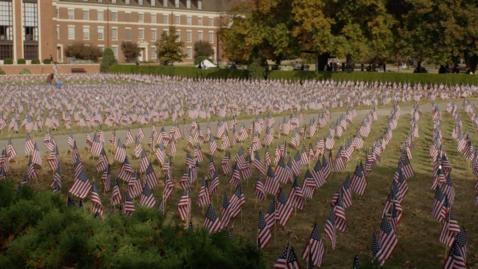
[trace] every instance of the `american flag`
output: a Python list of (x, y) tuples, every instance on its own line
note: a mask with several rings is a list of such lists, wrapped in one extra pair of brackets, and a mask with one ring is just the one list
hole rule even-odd
[(163, 143), (161, 142), (155, 153), (155, 155), (160, 165), (162, 166), (164, 165), (165, 155), (165, 148)]
[(237, 166), (239, 166), (235, 162), (233, 172), (230, 179), (229, 180), (230, 185), (237, 187), (240, 183), (241, 181), (240, 172)]
[[(48, 163), (52, 171), (55, 171), (57, 168), (60, 162), (59, 154), (58, 149), (58, 147), (56, 147), (56, 149), (51, 152), (47, 159), (47, 163)], [(8, 161), (4, 163), (4, 164), (8, 164)]]
[(142, 148), (140, 156), (139, 171), (140, 173), (144, 173), (146, 170), (149, 164), (150, 163), (148, 158), (146, 154), (146, 152), (144, 148)]
[(442, 187), (443, 194), (447, 196), (449, 201), (451, 205), (453, 205), (455, 197), (455, 194), (453, 185), (450, 174), (449, 174), (446, 181), (442, 184), (441, 185), (441, 189)]
[(201, 185), (201, 187), (199, 191), (198, 200), (198, 206), (200, 207), (206, 205), (211, 204), (210, 194), (209, 191), (208, 184), (206, 179), (204, 179)]
[(300, 140), (298, 132), (296, 132), (298, 131), (294, 132), (291, 138), (290, 142), (293, 147), (293, 148), (297, 148), (299, 146), (300, 142)]
[(89, 133), (89, 129), (87, 127), (86, 129), (86, 144), (91, 147), (92, 145), (92, 141)]
[(127, 191), (125, 193), (125, 200), (123, 206), (123, 214), (129, 216), (130, 216), (136, 211), (133, 203)]
[(71, 194), (83, 199), (90, 193), (92, 187), (87, 177), (86, 173), (83, 168), (78, 177), (74, 179), (74, 184), (70, 187), (69, 191)]
[(338, 172), (344, 169), (345, 169), (346, 164), (346, 160), (343, 158), (342, 153), (344, 152), (343, 147), (344, 146), (340, 146), (340, 147), (338, 150), (335, 158), (334, 167), (335, 172)]
[(451, 247), (457, 235), (460, 231), (460, 227), (457, 222), (453, 213), (452, 209), (450, 209), (447, 214), (446, 218), (444, 220), (442, 228), (440, 234), (439, 238), (439, 242), (440, 242), (450, 247)]
[(94, 182), (91, 183), (92, 187), (91, 198), (92, 207), (92, 211), (93, 213), (98, 214), (102, 216), (104, 213), (103, 207), (95, 184)]
[(145, 139), (145, 134), (142, 128), (141, 123), (139, 123), (138, 133), (138, 137), (141, 141), (144, 137)]
[(370, 249), (372, 258), (374, 259), (376, 258), (378, 253), (380, 249), (380, 247), (375, 233), (374, 231), (372, 238), (371, 247)]
[(324, 232), (327, 236), (331, 242), (332, 248), (333, 249), (335, 249), (336, 240), (335, 221), (335, 210), (336, 209), (332, 208), (329, 214), (329, 216), (327, 220), (325, 225)]
[(177, 211), (179, 215), (179, 219), (182, 221), (186, 220), (189, 217), (191, 209), (191, 204), (190, 191), (187, 187), (184, 191), (182, 196), (179, 202), (177, 207)]
[(111, 168), (109, 164), (108, 164), (105, 171), (103, 173), (101, 178), (102, 184), (103, 182), (105, 192), (109, 191), (110, 190), (111, 176)]
[(231, 218), (233, 218), (239, 215), (242, 210), (242, 206), (245, 204), (245, 200), (244, 195), (242, 191), (242, 186), (239, 184), (231, 196), (229, 200), (229, 213)]
[(38, 165), (42, 166), (42, 162), (41, 155), (38, 149), (36, 142), (35, 142), (33, 151), (32, 152), (32, 161), (34, 164), (38, 164)]
[(351, 189), (356, 193), (360, 195), (363, 195), (368, 184), (366, 177), (363, 172), (363, 166), (361, 161), (359, 166), (359, 164), (357, 164), (357, 165), (351, 180)]
[(276, 177), (275, 174), (272, 169), (270, 165), (268, 168), (268, 170), (266, 175), (266, 179), (265, 186), (264, 190), (269, 193), (275, 195), (278, 193), (280, 185), (279, 182)]
[(29, 133), (27, 131), (26, 135), (25, 148), (25, 155), (29, 155), (34, 149), (34, 144), (30, 137)]
[(271, 233), (267, 223), (264, 217), (262, 210), (260, 210), (259, 215), (258, 226), (257, 239), (258, 247), (259, 249), (263, 249), (267, 246), (271, 239)]
[(342, 200), (340, 194), (339, 197), (338, 197), (334, 207), (335, 219), (335, 227), (340, 231), (345, 232), (346, 228), (346, 223), (345, 210), (342, 204)]
[(242, 146), (240, 146), (237, 152), (235, 158), (234, 156), (234, 160), (237, 164), (239, 169), (241, 170), (245, 168), (245, 161), (244, 152)]
[(402, 171), (404, 176), (406, 180), (414, 176), (415, 175), (409, 160), (408, 155), (405, 154), (403, 155), (404, 159), (402, 163)]
[(211, 136), (210, 135), (209, 144), (209, 152), (210, 156), (213, 156), (215, 153), (217, 149), (217, 145), (214, 138)]
[(221, 149), (224, 150), (228, 147), (232, 146), (231, 145), (231, 143), (229, 139), (227, 131), (226, 131), (222, 137), (221, 138)]
[(170, 142), (170, 154), (175, 154), (177, 152), (175, 138), (173, 137), (175, 136), (171, 137)]
[(230, 173), (232, 170), (232, 166), (230, 158), (230, 154), (227, 150), (220, 164), (224, 174), (226, 175)]
[(224, 193), (222, 206), (221, 209), (222, 214), (221, 215), (221, 221), (223, 226), (223, 230), (227, 228), (229, 224), (231, 219), (232, 219), (231, 212), (230, 204), (229, 200), (227, 196), (227, 192), (225, 191)]
[(438, 186), (435, 191), (434, 199), (433, 200), (431, 213), (433, 217), (437, 220), (439, 220), (442, 218), (440, 217), (446, 197), (445, 196), (441, 190), (442, 189)]
[(32, 161), (32, 156), (29, 157), (29, 158), (27, 171), (28, 179), (32, 179), (37, 178), (37, 174), (35, 170), (34, 165)]
[(142, 146), (137, 136), (135, 136), (135, 141), (134, 156), (137, 158), (139, 158), (142, 150)]
[(322, 164), (322, 169), (321, 169), (324, 182), (326, 182), (330, 175), (331, 171), (331, 166), (330, 168), (331, 162), (331, 152), (329, 152), (329, 162), (328, 164), (325, 158), (325, 155), (323, 155)]
[[(113, 145), (116, 149), (117, 146), (116, 139), (115, 130), (114, 128), (111, 136), (109, 140)], [(71, 133), (71, 129), (70, 131), (70, 135), (72, 138)]]
[(52, 187), (54, 191), (61, 191), (62, 187), (61, 181), (60, 166), (61, 165), (58, 165), (56, 171), (55, 171), (53, 179), (50, 185), (50, 187)]
[[(288, 178), (288, 174), (286, 166), (282, 157), (280, 157), (278, 164), (274, 173), (275, 175), (275, 177), (278, 182), (287, 183), (289, 176)], [(266, 181), (266, 192), (267, 190), (267, 179)]]
[(14, 149), (13, 145), (11, 141), (11, 138), (9, 138), (8, 142), (7, 153), (8, 161), (9, 161), (16, 157), (17, 155), (15, 148)]
[(320, 267), (323, 259), (324, 252), (324, 248), (322, 240), (320, 236), (317, 223), (315, 223), (311, 234), (304, 249), (302, 254), (302, 258), (315, 266)]
[(265, 172), (263, 164), (261, 162), (258, 152), (254, 152), (253, 166), (260, 174), (265, 175)]
[(186, 166), (191, 168), (195, 166), (195, 162), (191, 155), (189, 151), (187, 149), (186, 154)]
[(331, 150), (334, 147), (335, 143), (334, 138), (332, 134), (332, 132), (330, 129), (325, 142), (325, 147), (327, 150)]
[(155, 138), (153, 133), (151, 133), (151, 135), (149, 139), (148, 140), (147, 145), (149, 145), (152, 151), (154, 151), (155, 145)]
[(209, 161), (209, 163), (207, 175), (208, 178), (212, 179), (214, 174), (216, 171), (216, 170), (213, 160), (212, 156), (210, 156)]
[(398, 243), (395, 231), (393, 229), (391, 224), (386, 216), (384, 216), (381, 223), (379, 236), (378, 240), (380, 248), (377, 254), (377, 258), (380, 262), (382, 266), (384, 265), (386, 260), (388, 260), (394, 251)]
[(264, 158), (264, 167), (266, 167), (270, 166), (272, 162), (270, 156), (270, 155), (268, 151), (268, 147), (266, 145), (265, 149)]
[(210, 233), (214, 233), (218, 231), (222, 228), (222, 224), (215, 211), (211, 204), (210, 204), (206, 213), (203, 225), (209, 232)]
[(280, 225), (285, 226), (289, 220), (291, 216), (293, 209), (290, 201), (284, 193), (282, 188), (281, 187), (277, 196), (277, 204), (278, 216), (277, 214), (278, 221)]
[(151, 163), (148, 163), (148, 166), (145, 172), (143, 180), (147, 183), (148, 183), (151, 188), (154, 188), (158, 183), (158, 181), (155, 173), (152, 167)]
[(224, 133), (226, 130), (225, 131), (225, 127), (222, 121), (220, 120), (218, 120), (216, 131), (216, 136), (217, 138), (221, 138), (224, 134)]
[(99, 172), (105, 170), (109, 164), (109, 162), (106, 154), (103, 147), (102, 146), (99, 156), (96, 167), (96, 171)]
[(92, 144), (90, 152), (95, 155), (98, 156), (100, 156), (103, 146), (98, 137), (96, 133), (95, 132), (92, 142)]
[(117, 176), (117, 177), (122, 179), (128, 182), (131, 177), (133, 170), (131, 166), (127, 157), (125, 157), (123, 164)]
[[(298, 151), (297, 151), (294, 157), (291, 162), (292, 167), (292, 171), (296, 176), (300, 174), (301, 167), (302, 165), (301, 158)], [(285, 183), (284, 181), (283, 183)]]
[(126, 129), (126, 137), (125, 144), (128, 145), (132, 143), (134, 143), (134, 139), (132, 134), (128, 126)]
[(199, 145), (200, 144), (197, 144), (194, 150), (194, 159), (198, 161), (196, 162), (202, 162), (204, 159), (204, 157), (201, 149)]
[(289, 241), (288, 243), (273, 267), (273, 269), (279, 269), (283, 268), (294, 269), (300, 269), (301, 267), (293, 248)]
[(132, 175), (129, 181), (128, 180), (127, 190), (130, 196), (130, 198), (134, 198), (140, 195), (143, 189), (139, 178), (139, 174), (136, 170)]
[(144, 188), (141, 194), (140, 200), (140, 204), (141, 206), (145, 206), (151, 208), (155, 206), (156, 202), (154, 198), (154, 196), (150, 187), (148, 186), (150, 185), (146, 182), (144, 186)]
[(292, 186), (291, 190), (289, 194), (289, 199), (291, 202), (291, 206), (296, 208), (300, 210), (303, 210), (304, 206), (304, 196), (303, 192), (298, 183), (297, 178), (295, 178), (293, 183)]
[(254, 191), (257, 199), (264, 202), (266, 199), (266, 195), (264, 191), (264, 186), (262, 180), (262, 176), (260, 173), (256, 182)]
[(123, 162), (126, 158), (126, 151), (124, 145), (122, 144), (120, 139), (118, 139), (116, 148), (114, 156), (114, 159), (120, 162)]
[(274, 226), (278, 219), (277, 216), (278, 213), (277, 208), (276, 201), (277, 200), (273, 199), (270, 204), (265, 216), (265, 219), (267, 223), (269, 229), (272, 229), (273, 225)]
[(443, 268), (446, 269), (466, 269), (466, 256), (464, 257), (460, 248), (460, 243), (456, 239), (449, 252), (448, 256), (446, 260)]
[(169, 199), (174, 189), (174, 185), (169, 177), (166, 176), (164, 179), (163, 197), (163, 200), (166, 201)]
[(270, 146), (270, 144), (271, 144), (273, 140), (273, 136), (271, 130), (271, 128), (270, 127), (266, 127), (266, 129), (264, 137), (263, 142), (266, 146)]

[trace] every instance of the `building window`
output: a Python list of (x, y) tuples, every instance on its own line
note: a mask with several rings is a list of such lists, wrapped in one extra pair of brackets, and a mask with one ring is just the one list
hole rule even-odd
[(191, 25), (191, 19), (192, 21), (191, 17), (192, 16), (187, 16), (187, 25)]
[(75, 38), (75, 26), (68, 26), (68, 39), (70, 40), (74, 40)]
[(85, 40), (89, 40), (89, 26), (83, 26), (83, 39)]
[(157, 15), (158, 14), (151, 14), (151, 23), (155, 23), (154, 24), (156, 23)]
[(131, 40), (131, 30), (132, 29), (129, 28), (125, 29), (125, 40)]
[(144, 29), (139, 29), (138, 32), (138, 39), (139, 39), (143, 40), (144, 38)]
[(114, 54), (115, 59), (118, 59), (118, 46), (112, 46), (112, 50)]
[(168, 7), (168, 0), (163, 0), (163, 7)]
[(102, 0), (98, 0), (99, 3), (102, 3), (104, 1)]
[(100, 52), (104, 52), (104, 45), (98, 45), (98, 48), (102, 51)]
[(68, 9), (68, 19), (74, 19), (74, 9)]
[(169, 35), (169, 30), (167, 29), (163, 29), (163, 34), (167, 35), (165, 36)]
[(144, 21), (144, 14), (138, 14), (138, 21), (139, 23), (143, 23)]
[(12, 2), (7, 2), (1, 1), (0, 4), (0, 40), (13, 40), (13, 19), (12, 6)]
[(209, 43), (213, 43), (213, 32), (209, 32)]
[(191, 0), (187, 0), (186, 4), (187, 2), (187, 9), (190, 9), (191, 7)]
[(192, 59), (192, 48), (191, 47), (187, 47), (187, 57), (188, 59)]
[(180, 7), (180, 3), (179, 0), (175, 0), (175, 7), (178, 8)]
[(89, 10), (83, 10), (83, 20), (89, 20)]
[(192, 42), (192, 32), (191, 31), (187, 31), (187, 42)]
[(125, 0), (125, 4), (129, 4), (128, 5), (130, 4), (130, 0)]
[(111, 0), (112, 5), (113, 4), (116, 4), (116, 0)]
[(156, 29), (152, 29), (151, 32), (151, 40), (154, 42), (158, 41), (157, 40), (157, 31)]
[(24, 34), (24, 40), (27, 41), (38, 41), (38, 20), (37, 16), (38, 12), (38, 7), (37, 3), (25, 3), (24, 1), (23, 6), (23, 20), (24, 28), (23, 26)]
[(177, 39), (177, 40), (175, 41), (180, 42), (181, 38), (180, 39), (181, 33), (181, 31), (179, 30), (176, 31)]
[(98, 21), (103, 21), (104, 19), (104, 12), (99, 10), (97, 12)]
[[(59, 8), (57, 8), (56, 11), (56, 17), (58, 20), (59, 16)], [(1, 9), (0, 7), (0, 10), (4, 10), (3, 6)]]
[(104, 40), (104, 27), (98, 27), (98, 40)]
[(138, 5), (143, 5), (143, 0), (138, 0)]
[(60, 39), (60, 27), (58, 24), (56, 27), (56, 38), (59, 39)]
[(209, 18), (209, 26), (213, 26), (213, 18)]
[(181, 16), (177, 15), (175, 17), (175, 23), (176, 25), (180, 25), (180, 17)]
[(167, 15), (163, 15), (163, 24), (169, 24), (169, 16)]
[(130, 22), (131, 20), (131, 13), (125, 13), (125, 20), (126, 22)]
[(118, 29), (116, 28), (112, 28), (111, 31), (111, 36), (112, 40), (118, 40)]
[(201, 11), (202, 7), (202, 2), (203, 1), (199, 0), (197, 4), (198, 9), (200, 9)]
[(155, 46), (154, 45), (151, 49), (151, 59), (153, 60), (157, 59), (157, 47)]
[(198, 41), (203, 41), (203, 32), (202, 31), (198, 31)]
[(156, 0), (151, 0), (151, 6), (155, 6), (156, 4), (156, 2), (155, 4)]
[(112, 12), (111, 15), (111, 20), (113, 21), (117, 21), (117, 12)]
[(202, 17), (198, 17), (198, 25), (202, 25), (203, 23), (203, 18)]

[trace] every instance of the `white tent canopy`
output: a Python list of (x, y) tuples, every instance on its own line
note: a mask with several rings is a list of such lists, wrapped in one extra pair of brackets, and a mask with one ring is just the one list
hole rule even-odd
[(207, 60), (205, 60), (202, 62), (201, 63), (202, 68), (208, 69), (209, 68), (216, 68), (216, 65), (215, 65), (209, 61)]

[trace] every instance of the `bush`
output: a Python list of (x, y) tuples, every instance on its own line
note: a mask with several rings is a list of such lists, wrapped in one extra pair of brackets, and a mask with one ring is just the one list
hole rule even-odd
[(17, 60), (17, 64), (26, 64), (26, 60), (22, 58)]
[(110, 48), (106, 48), (103, 52), (102, 57), (102, 61), (100, 65), (100, 72), (105, 73), (105, 72), (109, 72), (110, 68), (115, 62), (115, 57), (113, 52)]
[(210, 58), (206, 56), (199, 56), (195, 58), (194, 63), (196, 65), (200, 65), (198, 64), (205, 60), (207, 60), (211, 62), (212, 64), (213, 62), (214, 61)]
[(32, 59), (31, 64), (40, 64), (40, 60), (38, 59)]
[(257, 80), (264, 79), (266, 74), (266, 70), (262, 65), (261, 67), (260, 59), (256, 58), (254, 58), (252, 62), (248, 67), (249, 74), (249, 78), (252, 79)]
[(212, 54), (213, 56), (214, 51), (210, 43), (206, 41), (198, 41), (194, 43), (194, 47), (195, 57), (203, 56), (210, 57)]
[(7, 59), (4, 59), (3, 63), (6, 64), (13, 64), (13, 60), (9, 58), (5, 58)]
[(6, 73), (4, 70), (0, 69), (0, 75), (5, 75)]
[(88, 46), (84, 43), (80, 41), (78, 41), (69, 46), (65, 49), (65, 53), (66, 57), (75, 57), (76, 59), (85, 60), (90, 60), (97, 61), (99, 57), (101, 57), (102, 53), (100, 48), (96, 46), (91, 46), (93, 45)]
[(111, 214), (102, 221), (93, 217), (90, 207), (86, 205), (80, 209), (66, 206), (65, 197), (48, 192), (34, 192), (28, 185), (20, 187), (18, 192), (14, 181), (0, 181), (0, 238), (5, 239), (0, 256), (1, 268), (125, 268), (207, 268), (265, 268), (265, 260), (262, 252), (249, 240), (230, 240), (226, 231), (210, 234), (202, 228), (192, 230), (186, 229), (181, 225), (164, 224), (165, 217), (155, 209), (136, 206), (136, 211), (130, 218), (117, 214)]
[(133, 62), (137, 59), (140, 54), (140, 48), (139, 48), (137, 43), (130, 41), (122, 41), (121, 45), (121, 49), (126, 59), (126, 62)]
[(18, 73), (23, 75), (32, 74), (32, 72), (28, 69), (24, 68), (26, 69), (23, 69)]
[(44, 59), (43, 62), (45, 64), (51, 64), (51, 59)]

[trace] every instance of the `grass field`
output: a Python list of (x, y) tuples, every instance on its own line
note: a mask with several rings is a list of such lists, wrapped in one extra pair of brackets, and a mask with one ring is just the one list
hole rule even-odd
[[(386, 200), (400, 153), (399, 147), (410, 130), (408, 110), (402, 109), (397, 129), (393, 133), (393, 138), (381, 156), (381, 161), (368, 177), (368, 188), (363, 196), (353, 194), (351, 207), (346, 209), (347, 229), (345, 233), (337, 232), (337, 242), (335, 251), (331, 249), (330, 243), (323, 232), (323, 228), (330, 210), (330, 201), (336, 190), (348, 174), (352, 175), (356, 165), (364, 156), (364, 150), (370, 149), (376, 134), (382, 135), (386, 127), (387, 119), (382, 117), (372, 124), (370, 136), (364, 139), (364, 148), (354, 152), (345, 170), (338, 173), (333, 173), (326, 184), (316, 191), (313, 199), (307, 199), (304, 211), (298, 211), (293, 214), (287, 226), (278, 228), (275, 237), (265, 249), (268, 266), (272, 266), (289, 239), (290, 239), (299, 257), (312, 230), (314, 223), (318, 223), (325, 250), (322, 268), (350, 268), (356, 253), (362, 261), (368, 259), (372, 233), (379, 231), (382, 209)], [(441, 225), (431, 217), (430, 212), (434, 193), (430, 188), (432, 177), (432, 160), (428, 154), (431, 138), (432, 121), (430, 111), (424, 111), (418, 122), (420, 137), (415, 139), (411, 163), (416, 176), (408, 180), (409, 191), (402, 205), (404, 212), (402, 220), (398, 228), (398, 246), (391, 258), (386, 264), (386, 268), (440, 268), (443, 264), (446, 250), (444, 245), (438, 242)], [(441, 128), (444, 137), (443, 144), (453, 168), (451, 173), (456, 194), (453, 210), (458, 223), (466, 227), (468, 242), (468, 264), (469, 268), (478, 267), (478, 255), (477, 246), (478, 227), (474, 222), (477, 218), (477, 209), (474, 205), (475, 193), (473, 185), (476, 180), (471, 171), (470, 165), (456, 149), (456, 142), (451, 136), (454, 121), (446, 111), (442, 111), (443, 122)], [(266, 211), (273, 196), (268, 195), (266, 203), (255, 203), (254, 184), (258, 173), (254, 171), (252, 179), (242, 182), (246, 203), (243, 207), (242, 214), (232, 221), (236, 236), (243, 236), (255, 241), (259, 208)], [(167, 204), (167, 222), (179, 223), (176, 207), (182, 192), (178, 182), (184, 170), (186, 145), (185, 138), (177, 142), (178, 153), (173, 156), (173, 180), (176, 188)], [(86, 148), (80, 150), (81, 160), (91, 181), (95, 181), (106, 211), (111, 193), (103, 194), (103, 188), (95, 169), (97, 158), (92, 156)], [(49, 184), (52, 179), (52, 173), (46, 162), (47, 154), (43, 154), (43, 168), (37, 167), (39, 179), (31, 183), (36, 191), (49, 191)], [(71, 152), (61, 152), (63, 192), (66, 200), (67, 189), (73, 184), (73, 167), (70, 163)], [(192, 199), (193, 203), (192, 220), (196, 227), (202, 227), (205, 211), (197, 206), (197, 198), (200, 182), (196, 182), (193, 186)], [(229, 176), (220, 175), (219, 196), (213, 195), (213, 207), (219, 212), (224, 191), (230, 196), (232, 192), (228, 182)], [(26, 156), (11, 162), (12, 171), (10, 176), (17, 180), (22, 178), (28, 162)], [(342, 138), (337, 138), (333, 151), (334, 155), (344, 138), (352, 138), (364, 117), (358, 116), (343, 134)], [(469, 117), (461, 110), (464, 129), (468, 131), (473, 142), (478, 138), (474, 131)], [(118, 172), (122, 163), (113, 162), (113, 147), (108, 141), (106, 146), (108, 157), (112, 163), (112, 172), (113, 178)], [(206, 160), (200, 164), (198, 178), (204, 178), (208, 165), (208, 144), (203, 144), (202, 149)], [(139, 161), (132, 158), (134, 146), (130, 145), (127, 149), (130, 162), (135, 169), (139, 166)], [(163, 177), (154, 155), (150, 155), (148, 150), (148, 154), (160, 181)], [(213, 158), (218, 172), (222, 172), (219, 165), (224, 153), (219, 149)], [(276, 143), (290, 140), (290, 135), (286, 138), (282, 135), (280, 141), (275, 137), (269, 152), (273, 158)], [(244, 142), (237, 144), (230, 150), (232, 158), (241, 144), (245, 150), (250, 143), (250, 138)], [(161, 197), (163, 188), (161, 183), (153, 192), (158, 201)], [(312, 140), (314, 144), (317, 137), (326, 136), (328, 128), (319, 130)], [(298, 179), (301, 185), (307, 167), (303, 167)], [(283, 186), (287, 196), (291, 187), (290, 183)], [(288, 156), (293, 156), (296, 152), (288, 146)], [(87, 197), (84, 207), (90, 210), (91, 205)], [(259, 151), (262, 160), (264, 154), (264, 148)], [(145, 149), (147, 139), (142, 139)], [(134, 203), (139, 204), (139, 196)], [(306, 263), (300, 259), (303, 267)], [(302, 142), (308, 144), (310, 139)]]

